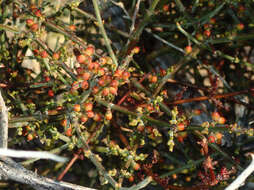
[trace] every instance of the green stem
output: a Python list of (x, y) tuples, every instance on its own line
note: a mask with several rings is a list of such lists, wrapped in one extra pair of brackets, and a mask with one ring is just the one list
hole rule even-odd
[(109, 107), (114, 110), (121, 112), (125, 114), (134, 116), (139, 117), (142, 119), (146, 120), (160, 127), (165, 126), (163, 127), (168, 127), (168, 128), (172, 127), (169, 123), (162, 121), (154, 119), (148, 116), (143, 115), (139, 113), (137, 113), (130, 111), (126, 108), (116, 105), (112, 103), (110, 103), (99, 98), (100, 97), (95, 97), (95, 101), (100, 104), (106, 106), (104, 107)]
[(119, 67), (118, 66), (117, 58), (116, 57), (110, 44), (110, 41), (108, 37), (104, 28), (104, 27), (100, 13), (100, 12), (97, 0), (92, 0), (93, 2), (94, 8), (98, 23), (99, 23), (99, 27), (103, 37), (105, 41), (105, 44), (109, 53), (110, 57), (112, 58), (113, 62), (114, 63), (116, 67), (115, 68)]

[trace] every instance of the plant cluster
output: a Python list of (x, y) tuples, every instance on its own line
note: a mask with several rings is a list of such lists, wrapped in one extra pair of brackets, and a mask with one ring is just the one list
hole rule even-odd
[[(251, 142), (254, 131), (251, 125), (253, 113), (253, 48), (253, 4), (251, 0), (239, 1), (219, 1), (215, 0), (185, 1), (178, 0), (172, 1), (161, 0), (143, 1), (138, 0), (126, 1), (110, 1), (96, 0), (82, 2), (78, 1), (44, 1), (2, 0), (0, 4), (0, 85), (9, 110), (9, 148), (43, 150), (69, 157), (71, 162), (52, 167), (52, 162), (33, 159), (24, 161), (22, 165), (38, 169), (40, 175), (48, 175), (55, 179), (100, 189), (141, 189), (210, 189), (220, 187), (225, 188), (246, 165), (246, 157), (241, 153), (252, 150)], [(107, 16), (102, 13), (112, 9), (122, 13), (121, 20), (114, 24), (114, 14)], [(93, 6), (92, 13), (87, 7), (90, 2)], [(17, 187), (22, 189), (22, 185), (12, 185)]]

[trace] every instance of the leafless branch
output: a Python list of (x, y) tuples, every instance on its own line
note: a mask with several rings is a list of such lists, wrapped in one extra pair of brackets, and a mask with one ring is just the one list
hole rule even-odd
[(244, 185), (244, 183), (248, 176), (251, 175), (251, 174), (254, 170), (254, 154), (250, 154), (250, 155), (252, 159), (252, 160), (248, 167), (233, 181), (225, 190), (235, 190), (239, 188), (240, 186)]
[(0, 148), (7, 148), (8, 136), (8, 111), (5, 104), (4, 100), (2, 96), (1, 91), (0, 92)]

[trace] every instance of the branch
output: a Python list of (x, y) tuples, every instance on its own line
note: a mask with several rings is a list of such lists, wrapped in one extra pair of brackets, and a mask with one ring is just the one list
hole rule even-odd
[(0, 148), (7, 148), (8, 140), (8, 111), (7, 109), (1, 93), (1, 90), (0, 92)]
[(240, 186), (244, 185), (244, 183), (248, 176), (251, 175), (251, 174), (254, 170), (254, 154), (250, 154), (250, 155), (252, 159), (252, 160), (248, 167), (233, 181), (225, 190), (235, 190), (239, 188)]
[(67, 161), (67, 158), (59, 156), (56, 155), (45, 151), (24, 151), (14, 150), (2, 148), (0, 148), (0, 156), (5, 156), (19, 158), (31, 158), (48, 159), (53, 160), (57, 162), (63, 162)]
[(11, 163), (11, 165), (3, 162), (0, 162), (0, 175), (8, 179), (16, 181), (21, 183), (30, 185), (36, 189), (45, 190), (51, 189), (58, 190), (96, 190), (89, 188), (64, 182), (60, 182), (47, 178), (38, 176), (38, 175), (28, 170), (27, 170), (15, 162)]

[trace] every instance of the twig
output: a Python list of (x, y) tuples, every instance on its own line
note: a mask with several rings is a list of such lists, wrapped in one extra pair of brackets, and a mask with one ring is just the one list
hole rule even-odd
[(105, 41), (105, 44), (109, 53), (110, 57), (111, 57), (114, 64), (115, 64), (115, 68), (119, 67), (118, 66), (117, 58), (116, 57), (110, 44), (110, 41), (107, 35), (103, 25), (102, 19), (101, 17), (99, 8), (97, 0), (93, 0), (92, 2), (93, 2), (95, 12), (99, 26), (100, 30)]
[(60, 180), (58, 181), (62, 180), (62, 179), (64, 176), (68, 171), (74, 163), (79, 157), (79, 155), (78, 154), (74, 154), (74, 156), (71, 160), (66, 167), (63, 172), (61, 172), (59, 176), (58, 175), (57, 180)]
[(135, 28), (135, 22), (137, 14), (138, 13), (141, 0), (138, 0), (136, 4), (134, 13), (132, 19), (132, 26), (131, 24), (129, 35), (131, 35)]
[(250, 155), (252, 159), (252, 160), (248, 167), (233, 181), (225, 190), (235, 190), (239, 188), (239, 187), (243, 185), (248, 176), (251, 175), (251, 174), (254, 170), (254, 154), (251, 153)]
[(0, 156), (5, 156), (17, 158), (33, 158), (48, 159), (53, 160), (57, 162), (63, 162), (67, 161), (67, 158), (66, 158), (59, 156), (53, 154), (48, 152), (42, 151), (25, 151), (13, 150), (4, 148), (0, 148)]
[(0, 92), (0, 148), (7, 148), (8, 142), (8, 111), (7, 109), (1, 93), (1, 90)]
[(196, 101), (203, 101), (211, 99), (218, 99), (231, 97), (236, 96), (241, 94), (245, 94), (250, 92), (254, 90), (252, 89), (249, 91), (250, 90), (246, 90), (235, 92), (227, 93), (223, 94), (219, 94), (212, 96), (203, 96), (197, 97), (186, 99), (177, 100), (169, 103), (171, 105), (175, 105), (179, 104), (188, 103)]

